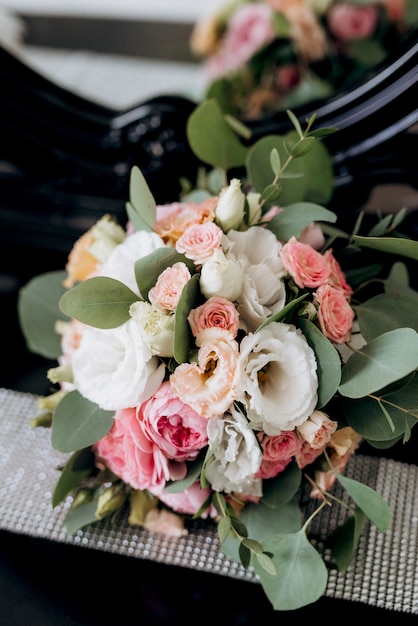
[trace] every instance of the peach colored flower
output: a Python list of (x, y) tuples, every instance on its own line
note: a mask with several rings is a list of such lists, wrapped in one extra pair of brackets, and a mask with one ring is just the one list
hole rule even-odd
[(181, 398), (184, 403), (188, 404), (200, 414), (208, 418), (222, 415), (230, 406), (235, 399), (238, 355), (238, 345), (236, 341), (221, 336), (211, 341), (204, 341), (198, 351), (198, 363), (181, 363), (169, 377), (173, 392)]
[(142, 525), (146, 530), (154, 532), (159, 532), (169, 536), (180, 537), (188, 534), (188, 533), (184, 526), (184, 520), (178, 515), (164, 509), (153, 508), (148, 512)]
[(308, 244), (298, 241), (295, 237), (291, 237), (288, 242), (284, 244), (280, 252), (281, 258), (286, 269), (292, 277), (298, 287), (303, 288), (314, 288), (326, 283), (330, 275), (330, 269), (329, 264), (325, 256), (315, 250)]
[(313, 449), (323, 449), (324, 447), (329, 441), (332, 435), (336, 430), (338, 426), (337, 422), (329, 419), (329, 418), (323, 411), (315, 410), (308, 419), (301, 425), (297, 427), (297, 431), (302, 441), (307, 442)]
[(181, 253), (184, 253), (186, 257), (194, 261), (195, 265), (203, 263), (211, 257), (214, 250), (221, 247), (223, 235), (222, 229), (213, 222), (206, 222), (202, 224), (195, 224), (188, 227), (181, 237), (176, 241), (176, 250)]
[(236, 337), (239, 326), (239, 315), (236, 308), (232, 302), (226, 298), (214, 296), (208, 299), (205, 303), (198, 307), (191, 310), (187, 319), (190, 325), (194, 337), (197, 337), (205, 330), (213, 328), (221, 330), (225, 332), (233, 339)]
[(378, 10), (377, 5), (353, 6), (348, 4), (336, 3), (330, 10), (327, 17), (330, 32), (338, 39), (345, 41), (360, 39), (365, 39), (372, 36), (376, 28), (378, 20)]
[(174, 312), (176, 309), (183, 289), (185, 285), (190, 279), (191, 275), (185, 263), (179, 262), (167, 268), (160, 274), (154, 287), (149, 291), (148, 296), (151, 303), (163, 309)]
[(295, 459), (297, 464), (300, 469), (312, 464), (315, 460), (323, 454), (324, 448), (313, 448), (309, 443), (305, 442), (301, 445), (301, 450), (295, 455)]
[(345, 297), (343, 292), (329, 285), (322, 285), (316, 291), (314, 295), (314, 303), (318, 303), (318, 319), (320, 327), (324, 335), (333, 342), (337, 344), (343, 343), (349, 341), (351, 337), (352, 328), (354, 317), (354, 311)]
[(167, 246), (175, 246), (177, 241), (189, 226), (193, 224), (201, 224), (210, 221), (214, 221), (215, 209), (219, 197), (215, 196), (205, 199), (202, 203), (190, 202), (177, 202), (165, 205), (157, 205), (156, 210), (157, 218), (153, 229), (163, 240)]

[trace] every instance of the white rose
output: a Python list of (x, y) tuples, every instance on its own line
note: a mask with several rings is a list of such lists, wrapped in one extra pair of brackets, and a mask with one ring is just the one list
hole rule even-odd
[(101, 275), (116, 279), (128, 286), (135, 294), (140, 295), (135, 277), (135, 261), (146, 256), (159, 248), (164, 247), (164, 243), (161, 237), (155, 233), (144, 231), (139, 231), (127, 236), (123, 243), (115, 248), (101, 270)]
[(221, 227), (224, 232), (228, 232), (232, 228), (238, 228), (242, 222), (244, 217), (245, 199), (245, 195), (241, 189), (241, 182), (237, 179), (232, 179), (228, 187), (222, 189), (215, 211), (215, 222)]
[(205, 466), (205, 476), (215, 491), (242, 493), (262, 497), (262, 480), (253, 478), (259, 469), (262, 458), (260, 446), (254, 432), (243, 415), (234, 409), (229, 413), (225, 413), (222, 417), (209, 419), (207, 430), (209, 442), (209, 452), (207, 462)]
[(286, 430), (292, 430), (303, 423), (312, 413), (316, 406), (318, 382), (316, 371), (317, 367), (315, 354), (307, 342), (302, 332), (293, 325), (277, 322), (273, 322), (257, 333), (247, 335), (242, 341), (240, 347), (240, 355), (238, 363), (239, 372), (237, 390), (237, 400), (242, 402), (253, 427), (259, 430), (264, 430), (267, 435), (277, 435)]
[(216, 296), (226, 298), (231, 301), (235, 301), (241, 295), (243, 287), (243, 272), (238, 262), (233, 259), (227, 258), (221, 250), (216, 249), (211, 258), (205, 262), (201, 269), (200, 282), (200, 289), (202, 294), (208, 299)]
[(78, 349), (73, 352), (72, 363), (75, 386), (83, 396), (95, 403), (101, 408), (107, 410), (116, 410), (137, 406), (149, 398), (156, 392), (163, 380), (165, 373), (165, 366), (154, 356), (142, 337), (137, 323), (131, 319), (122, 325), (113, 329), (98, 329), (91, 327), (86, 327)]
[(141, 301), (137, 301), (132, 304), (129, 311), (131, 318), (136, 322), (139, 331), (143, 339), (151, 350), (152, 354), (162, 357), (172, 357), (173, 355), (175, 316), (147, 302)]

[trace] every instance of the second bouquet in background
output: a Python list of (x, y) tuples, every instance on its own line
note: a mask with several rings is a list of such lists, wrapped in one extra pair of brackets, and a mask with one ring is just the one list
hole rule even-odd
[(233, 0), (217, 11), (206, 15), (195, 25), (190, 42), (191, 51), (198, 58), (202, 59), (207, 81), (206, 97), (215, 97), (224, 111), (245, 119), (257, 119), (276, 112), (333, 96), (337, 93), (351, 88), (377, 65), (381, 63), (409, 36), (418, 29), (418, 3), (410, 0)]

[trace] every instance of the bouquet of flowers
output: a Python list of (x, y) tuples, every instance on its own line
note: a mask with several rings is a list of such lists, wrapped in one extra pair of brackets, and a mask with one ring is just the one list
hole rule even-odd
[(229, 0), (224, 7), (203, 16), (195, 25), (191, 35), (190, 46), (193, 56), (204, 60), (203, 66), (207, 79), (207, 98), (216, 98), (224, 111), (245, 119), (256, 119), (275, 112), (332, 96), (337, 92), (350, 89), (372, 69), (385, 60), (391, 52), (416, 30), (418, 23), (418, 7), (412, 0), (402, 0)]
[[(382, 218), (366, 234), (360, 216), (350, 235), (336, 227), (336, 214), (323, 206), (333, 194), (332, 162), (322, 139), (336, 129), (314, 129), (315, 116), (306, 121), (306, 129), (289, 110), (294, 129), (283, 136), (267, 136), (248, 146), (245, 125), (223, 114), (215, 100), (201, 103), (188, 119), (187, 132), (191, 147), (204, 165), (196, 183), (184, 180), (183, 193), (172, 204), (157, 206), (141, 171), (132, 167), (126, 225), (122, 225), (106, 214), (74, 244), (65, 270), (34, 277), (19, 293), (19, 318), (30, 349), (59, 363), (47, 372), (53, 387), (49, 396), (38, 398), (42, 413), (33, 421), (36, 426), (50, 426), (52, 447), (69, 455), (53, 494), (54, 507), (71, 498), (65, 526), (70, 533), (109, 516), (127, 515), (130, 522), (154, 531), (183, 535), (193, 519), (216, 525), (222, 549), (234, 551), (245, 567), (253, 566), (274, 609), (287, 611), (316, 601), (326, 590), (328, 565), (309, 537), (310, 522), (328, 505), (348, 508), (348, 522), (338, 528), (338, 541), (330, 539), (332, 566), (344, 570), (352, 559), (364, 523), (372, 522), (382, 533), (389, 527), (391, 514), (387, 503), (370, 487), (344, 476), (344, 468), (364, 440), (381, 450), (409, 437), (417, 418), (418, 344), (416, 313), (418, 295), (408, 284), (408, 264), (418, 261), (418, 244), (400, 233), (405, 210)], [(318, 505), (307, 520), (299, 499), (305, 492)], [(345, 489), (348, 501), (341, 501), (332, 494), (336, 481)]]

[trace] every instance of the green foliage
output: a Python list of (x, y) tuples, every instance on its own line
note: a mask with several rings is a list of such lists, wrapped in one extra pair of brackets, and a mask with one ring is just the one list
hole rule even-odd
[(52, 503), (54, 507), (61, 503), (65, 498), (69, 494), (87, 477), (91, 475), (94, 467), (95, 456), (91, 448), (85, 448), (75, 452), (67, 462), (54, 489)]
[(72, 391), (65, 395), (58, 405), (53, 417), (51, 440), (53, 448), (62, 452), (71, 452), (85, 448), (91, 445), (106, 435), (113, 423), (114, 412), (102, 410), (96, 405), (85, 398), (77, 391)]
[(364, 514), (381, 532), (385, 532), (389, 527), (391, 520), (391, 512), (389, 507), (385, 500), (375, 491), (368, 486), (352, 479), (337, 472), (335, 472), (337, 479), (341, 484), (359, 508)]
[(139, 300), (138, 296), (124, 284), (115, 279), (107, 277), (93, 277), (77, 285), (62, 295), (59, 304), (60, 309), (67, 315), (95, 328), (108, 329), (118, 327), (129, 319), (129, 309), (132, 303)]
[(192, 337), (190, 326), (187, 320), (187, 316), (192, 308), (196, 308), (200, 302), (199, 274), (195, 274), (186, 284), (183, 290), (176, 309), (174, 343), (174, 357), (177, 363), (183, 363), (188, 361), (190, 356), (189, 351), (191, 349)]
[(48, 359), (56, 359), (62, 353), (61, 342), (61, 336), (54, 331), (57, 320), (68, 321), (68, 317), (62, 313), (58, 306), (58, 302), (66, 290), (63, 285), (67, 273), (63, 271), (56, 271), (43, 274), (33, 278), (20, 290), (17, 309), (20, 326), (29, 350)]
[(287, 206), (267, 224), (266, 228), (272, 231), (280, 241), (287, 241), (293, 236), (298, 238), (304, 229), (313, 222), (335, 222), (337, 218), (336, 214), (321, 206), (313, 203), (305, 202), (297, 202)]
[(142, 230), (149, 231), (153, 229), (156, 219), (156, 204), (153, 196), (141, 171), (137, 166), (133, 166), (131, 171), (129, 188), (130, 200), (126, 205), (127, 216), (136, 231)]
[(364, 525), (365, 516), (361, 510), (356, 508), (352, 516), (347, 519), (344, 524), (337, 527), (328, 539), (327, 544), (330, 548), (337, 565), (339, 571), (345, 572), (351, 563), (355, 555)]

